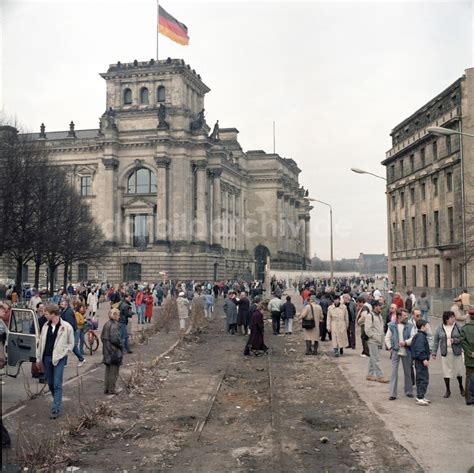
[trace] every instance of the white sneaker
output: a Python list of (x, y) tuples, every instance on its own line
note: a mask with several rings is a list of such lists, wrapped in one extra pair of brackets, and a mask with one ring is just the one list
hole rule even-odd
[(432, 403), (430, 402), (432, 401), (426, 398), (423, 398), (423, 402), (424, 401), (428, 403)]
[(84, 366), (84, 365), (86, 362), (85, 358), (84, 360), (78, 363), (77, 366), (77, 367), (81, 367)]
[(424, 406), (428, 406), (429, 404), (426, 400), (422, 399), (420, 399), (416, 398), (416, 403), (419, 405)]

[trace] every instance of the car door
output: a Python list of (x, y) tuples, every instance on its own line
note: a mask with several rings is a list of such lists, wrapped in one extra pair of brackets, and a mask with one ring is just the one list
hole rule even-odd
[(5, 350), (7, 359), (7, 375), (15, 377), (19, 374), (20, 367), (23, 362), (27, 362), (36, 361), (36, 357), (39, 346), (39, 326), (36, 314), (32, 309), (12, 308), (7, 335)]

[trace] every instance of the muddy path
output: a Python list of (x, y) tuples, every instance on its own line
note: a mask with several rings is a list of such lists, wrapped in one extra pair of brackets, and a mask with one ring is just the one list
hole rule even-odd
[(332, 359), (325, 355), (305, 356), (301, 334), (298, 330), (290, 337), (267, 335), (266, 343), (271, 347), (271, 354), (259, 357), (243, 357), (245, 337), (226, 335), (220, 309), (215, 311), (215, 319), (203, 333), (190, 337), (170, 356), (152, 368), (141, 365), (133, 367), (141, 373), (131, 393), (124, 392), (110, 401), (112, 413), (92, 428), (75, 436), (72, 464), (82, 471), (108, 471), (245, 472), (327, 471), (332, 472), (361, 471), (414, 472), (423, 471), (406, 450), (397, 443), (391, 434), (352, 389)]

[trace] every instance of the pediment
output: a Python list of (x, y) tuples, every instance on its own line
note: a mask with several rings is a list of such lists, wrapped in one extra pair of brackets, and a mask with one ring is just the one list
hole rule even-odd
[(141, 197), (134, 197), (127, 202), (123, 204), (122, 208), (130, 212), (140, 211), (149, 212), (154, 210), (155, 204), (146, 200)]
[(83, 165), (77, 165), (75, 169), (75, 174), (76, 174), (80, 176), (94, 176), (97, 170), (97, 166)]

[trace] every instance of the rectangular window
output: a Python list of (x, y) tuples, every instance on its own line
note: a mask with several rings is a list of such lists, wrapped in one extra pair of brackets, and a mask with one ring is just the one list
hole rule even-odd
[(427, 218), (426, 214), (423, 214), (422, 217), (422, 230), (423, 246), (426, 247), (428, 246), (427, 231)]
[(407, 248), (406, 230), (405, 221), (406, 220), (402, 220), (401, 222), (402, 230), (403, 248)]
[(438, 195), (438, 179), (437, 177), (433, 177), (432, 184), (433, 182), (433, 191), (434, 197), (437, 197)]
[(446, 171), (446, 182), (447, 192), (452, 192), (452, 188), (453, 184), (452, 179), (452, 172), (448, 171), (447, 173)]
[(397, 239), (396, 224), (394, 221), (392, 224), (392, 250), (396, 250), (397, 248)]
[(433, 141), (432, 146), (433, 159), (434, 161), (438, 159), (438, 153), (437, 144), (437, 140)]
[(412, 205), (415, 204), (415, 189), (413, 186), (410, 190), (411, 203)]
[(416, 217), (412, 217), (411, 219), (412, 231), (412, 238), (413, 248), (415, 248), (417, 247), (416, 236)]
[(440, 288), (441, 286), (441, 278), (440, 265), (436, 264), (435, 267), (435, 286), (436, 288)]
[(402, 285), (407, 287), (406, 266), (402, 266)]
[(396, 266), (393, 266), (392, 269), (392, 281), (393, 285), (397, 286), (397, 270)]
[(404, 192), (402, 192), (404, 191), (400, 192), (400, 207), (403, 208), (404, 208), (405, 202), (404, 196)]
[(395, 166), (393, 163), (390, 167), (390, 179), (391, 181), (395, 180)]
[(395, 210), (396, 208), (396, 197), (393, 193), (392, 195), (392, 210)]
[(435, 245), (439, 245), (440, 243), (440, 235), (439, 216), (439, 211), (435, 211), (434, 214), (434, 239)]
[(415, 265), (413, 265), (412, 268), (412, 285), (411, 283), (412, 288), (418, 287), (417, 286), (417, 269)]
[(83, 263), (80, 263), (78, 266), (78, 280), (81, 281), (87, 281), (88, 279), (88, 265)]
[(80, 193), (81, 196), (88, 196), (92, 195), (92, 177), (90, 176), (82, 176), (81, 178)]
[(448, 135), (445, 137), (446, 141), (446, 147), (447, 155), (450, 155), (452, 152), (452, 148), (451, 137), (452, 136)]
[(426, 199), (426, 187), (425, 183), (422, 183), (421, 186), (421, 199), (424, 200)]
[(411, 154), (409, 160), (410, 158), (410, 168), (412, 174), (415, 170), (415, 158), (414, 154)]
[(424, 287), (428, 287), (428, 267), (427, 265), (423, 265), (423, 285)]
[(453, 243), (455, 239), (454, 234), (454, 214), (453, 207), (449, 207), (448, 210), (448, 223), (449, 239), (449, 243)]
[(148, 228), (148, 215), (144, 214), (139, 214), (137, 215), (133, 215), (131, 220), (132, 224), (133, 246), (136, 247), (146, 247), (149, 241)]
[(422, 168), (426, 166), (426, 158), (425, 149), (424, 147), (420, 149), (420, 154), (421, 166)]
[(404, 160), (402, 160), (404, 159), (400, 160), (400, 176), (403, 177), (404, 175)]

